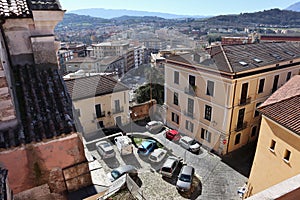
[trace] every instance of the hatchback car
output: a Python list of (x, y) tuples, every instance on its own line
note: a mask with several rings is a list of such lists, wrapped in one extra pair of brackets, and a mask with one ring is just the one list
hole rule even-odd
[(155, 140), (149, 140), (151, 139), (143, 141), (139, 147), (138, 148), (138, 153), (142, 155), (148, 155), (152, 152), (154, 151), (154, 150), (157, 146), (157, 144)]
[(149, 159), (151, 162), (157, 163), (162, 161), (166, 155), (167, 154), (167, 150), (160, 148), (158, 149), (156, 149), (150, 154)]
[(151, 132), (152, 131), (160, 131), (164, 126), (164, 124), (160, 121), (151, 121), (146, 124), (146, 129)]
[(161, 168), (160, 172), (164, 178), (165, 177), (171, 178), (173, 176), (174, 172), (176, 169), (180, 161), (180, 159), (176, 157), (172, 156), (169, 156), (164, 163)]
[(179, 141), (181, 137), (179, 132), (176, 130), (174, 130), (170, 129), (172, 130), (167, 130), (166, 133), (166, 138), (173, 141)]
[(107, 174), (108, 177), (111, 182), (115, 181), (117, 179), (122, 176), (122, 175), (127, 174), (132, 177), (136, 177), (138, 174), (137, 170), (134, 166), (130, 165), (125, 165), (121, 166), (112, 170), (111, 173)]
[(177, 190), (184, 192), (190, 191), (192, 185), (194, 173), (195, 170), (194, 169), (192, 166), (183, 166), (179, 174), (178, 179), (176, 185)]
[(184, 137), (181, 137), (179, 141), (179, 145), (183, 147), (183, 148), (192, 152), (193, 153), (198, 153), (200, 150), (200, 145), (197, 141), (192, 138), (187, 136), (182, 136)]
[(115, 152), (113, 148), (112, 144), (107, 141), (101, 141), (96, 143), (96, 148), (101, 157), (104, 159), (115, 157)]

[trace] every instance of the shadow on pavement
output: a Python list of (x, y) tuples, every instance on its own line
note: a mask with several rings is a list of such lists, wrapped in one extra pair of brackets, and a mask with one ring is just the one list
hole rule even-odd
[(115, 158), (105, 159), (103, 160), (108, 167), (112, 169), (119, 167), (120, 165), (119, 161), (114, 157)]
[(249, 177), (253, 161), (255, 155), (256, 145), (258, 143), (254, 142), (245, 146), (226, 155), (222, 157), (222, 161), (246, 177)]
[(122, 160), (128, 165), (132, 165), (136, 167), (138, 169), (142, 168), (141, 164), (139, 162), (135, 156), (134, 154), (130, 154), (130, 155), (121, 156)]

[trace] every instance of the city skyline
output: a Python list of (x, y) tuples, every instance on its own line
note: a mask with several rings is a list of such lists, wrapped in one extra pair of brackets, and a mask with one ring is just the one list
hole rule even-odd
[(164, 0), (164, 1), (153, 0), (151, 1), (143, 1), (131, 0), (125, 2), (121, 0), (106, 1), (102, 0), (94, 1), (85, 1), (73, 0), (75, 1), (60, 0), (63, 9), (70, 11), (81, 9), (93, 8), (116, 9), (121, 9), (142, 11), (157, 12), (168, 13), (172, 14), (185, 15), (195, 15), (210, 16), (228, 14), (236, 14), (248, 12), (255, 12), (275, 8), (284, 9), (293, 4), (299, 1), (295, 0), (288, 0), (284, 1), (280, 0), (270, 0), (264, 1), (254, 0), (250, 3), (246, 3), (238, 0), (231, 0), (221, 3), (217, 0), (212, 0), (208, 2), (201, 0), (177, 1)]

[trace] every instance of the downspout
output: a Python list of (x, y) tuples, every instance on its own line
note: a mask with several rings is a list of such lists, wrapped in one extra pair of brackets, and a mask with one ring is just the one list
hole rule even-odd
[(232, 122), (234, 111), (234, 101), (236, 92), (237, 80), (235, 80), (234, 87), (233, 99), (232, 104), (231, 121), (230, 119), (229, 133), (227, 145), (226, 152), (226, 154), (228, 154), (228, 150), (230, 142), (231, 136), (231, 132)]

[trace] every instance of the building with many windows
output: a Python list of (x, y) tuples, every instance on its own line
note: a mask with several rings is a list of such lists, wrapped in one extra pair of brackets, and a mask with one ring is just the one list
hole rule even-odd
[(129, 48), (129, 43), (127, 42), (119, 41), (115, 41), (113, 42), (105, 42), (97, 44), (92, 44), (93, 52), (94, 56), (101, 59), (102, 58), (109, 56), (122, 56), (126, 54)]
[(255, 156), (248, 183), (248, 196), (258, 193), (281, 182), (300, 174), (300, 113), (300, 75), (294, 77), (279, 89), (258, 108), (258, 110), (262, 115), (261, 127)]
[(257, 139), (261, 119), (259, 113), (255, 109), (281, 86), (293, 76), (299, 73), (300, 65), (300, 48), (290, 43), (259, 43), (257, 44), (252, 44), (217, 46), (211, 47), (208, 51), (209, 55), (201, 56), (188, 53), (183, 53), (170, 55), (166, 58), (165, 69), (165, 101), (167, 109), (166, 121), (168, 126), (177, 129), (181, 132), (194, 138), (200, 142), (206, 147), (219, 154), (226, 154), (239, 148), (248, 143)]
[(129, 88), (121, 83), (116, 81), (115, 79), (108, 76), (103, 76), (97, 75), (88, 77), (67, 80), (65, 81), (70, 95), (73, 101), (73, 104), (82, 126), (84, 134), (92, 133), (103, 128), (121, 126), (129, 122)]

